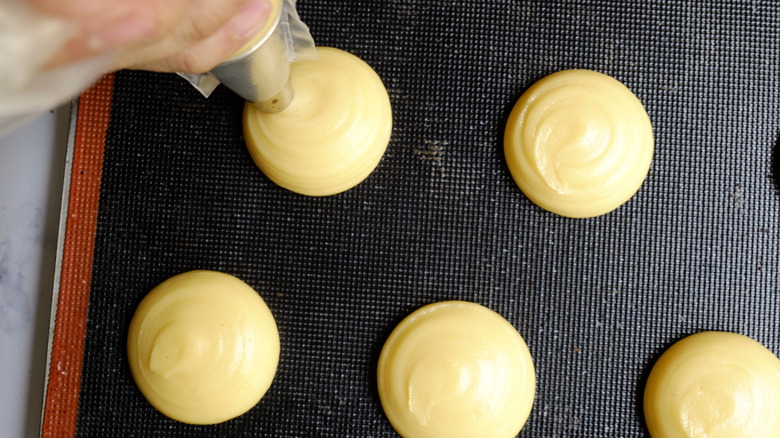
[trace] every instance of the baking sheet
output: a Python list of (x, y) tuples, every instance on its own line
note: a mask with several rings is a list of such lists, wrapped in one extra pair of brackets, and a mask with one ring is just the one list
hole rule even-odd
[[(324, 198), (303, 197), (275, 186), (254, 166), (242, 143), (240, 99), (221, 87), (208, 101), (175, 75), (125, 71), (115, 74), (100, 186), (77, 416), (76, 436), (158, 436), (379, 437), (395, 435), (380, 409), (374, 377), (379, 350), (395, 324), (417, 307), (439, 300), (462, 299), (484, 304), (506, 317), (526, 339), (537, 366), (538, 392), (523, 437), (646, 437), (641, 411), (642, 386), (655, 358), (676, 339), (703, 330), (727, 330), (746, 334), (780, 353), (779, 203), (775, 166), (780, 110), (780, 12), (772, 1), (493, 1), (480, 4), (427, 1), (298, 1), (298, 10), (318, 43), (351, 51), (372, 65), (388, 88), (394, 112), (394, 131), (385, 157), (369, 179), (346, 193)], [(282, 343), (281, 362), (271, 390), (255, 408), (237, 419), (215, 426), (188, 426), (163, 417), (146, 402), (132, 382), (124, 350), (127, 327), (137, 304), (152, 287), (170, 276), (193, 269), (214, 269), (238, 276), (261, 293), (277, 319)], [(655, 128), (656, 152), (647, 181), (631, 202), (600, 218), (575, 220), (556, 216), (533, 205), (513, 183), (502, 154), (503, 123), (519, 94), (544, 75), (567, 68), (591, 68), (623, 81), (644, 102)]]

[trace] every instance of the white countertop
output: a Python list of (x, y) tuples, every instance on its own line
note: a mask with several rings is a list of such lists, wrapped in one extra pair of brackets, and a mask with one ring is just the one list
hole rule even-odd
[(22, 438), (38, 436), (39, 432), (46, 358), (62, 189), (65, 164), (69, 108), (61, 108), (54, 112), (43, 114), (21, 129), (0, 140), (0, 423), (3, 438)]

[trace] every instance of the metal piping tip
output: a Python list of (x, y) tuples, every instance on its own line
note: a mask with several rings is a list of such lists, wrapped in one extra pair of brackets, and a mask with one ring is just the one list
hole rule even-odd
[(277, 113), (282, 111), (288, 107), (294, 96), (294, 92), (290, 81), (289, 79), (277, 94), (266, 100), (259, 102), (251, 102), (262, 111), (268, 113)]
[(218, 65), (210, 72), (223, 84), (246, 100), (253, 103), (265, 112), (274, 113), (284, 110), (290, 103), (293, 97), (293, 91), (289, 79), (291, 62), (288, 56), (289, 49), (286, 40), (283, 27), (280, 23), (283, 12), (275, 17), (275, 21), (265, 36), (260, 38), (253, 48)]

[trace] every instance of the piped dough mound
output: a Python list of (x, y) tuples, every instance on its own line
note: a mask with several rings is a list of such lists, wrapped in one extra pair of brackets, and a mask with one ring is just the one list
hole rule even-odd
[(335, 48), (320, 47), (316, 49), (320, 59), (299, 61), (292, 64), (291, 79), (295, 95), (290, 105), (284, 110), (275, 114), (264, 113), (250, 103), (246, 104), (244, 114), (244, 132), (249, 151), (258, 167), (275, 183), (294, 192), (311, 196), (326, 196), (346, 191), (363, 181), (379, 163), (388, 145), (392, 129), (392, 118), (390, 100), (381, 79), (368, 64), (352, 54)]
[(243, 414), (259, 402), (270, 386), (278, 364), (280, 349), (279, 335), (273, 316), (262, 298), (246, 283), (228, 274), (210, 271), (191, 271), (171, 278), (157, 286), (142, 300), (131, 321), (127, 345), (130, 368), (135, 382), (142, 393), (155, 408), (172, 419), (191, 424), (211, 424), (223, 422)]
[(514, 327), (500, 315), (481, 305), (460, 301), (447, 301), (427, 305), (412, 313), (395, 328), (384, 345), (378, 362), (378, 391), (385, 414), (396, 431), (404, 438), (471, 438), (475, 437), (494, 438), (515, 437), (523, 427), (531, 411), (536, 387), (535, 371), (530, 353), (523, 339)]
[(562, 216), (578, 218), (599, 216), (612, 211), (630, 199), (640, 188), (648, 173), (653, 155), (654, 143), (651, 122), (641, 102), (626, 86), (608, 75), (588, 70), (565, 70), (548, 76), (537, 82), (523, 94), (510, 113), (505, 130), (504, 147), (507, 164), (515, 182), (527, 197), (542, 208)]
[(685, 338), (672, 345), (659, 359), (652, 369), (647, 382), (644, 394), (644, 412), (648, 429), (653, 438), (689, 437), (732, 438), (780, 437), (780, 360), (770, 351), (757, 341), (742, 335), (726, 332), (702, 332)]

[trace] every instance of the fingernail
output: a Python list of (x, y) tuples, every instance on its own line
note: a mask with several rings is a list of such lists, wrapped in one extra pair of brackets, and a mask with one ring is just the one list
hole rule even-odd
[(95, 51), (104, 51), (134, 44), (139, 42), (146, 38), (152, 36), (155, 31), (155, 23), (153, 17), (143, 9), (135, 9), (107, 23), (100, 29), (92, 33), (88, 41), (90, 48)]
[(239, 14), (234, 18), (232, 23), (234, 36), (239, 40), (245, 40), (257, 34), (265, 24), (270, 12), (271, 6), (269, 0), (253, 0), (239, 12)]

